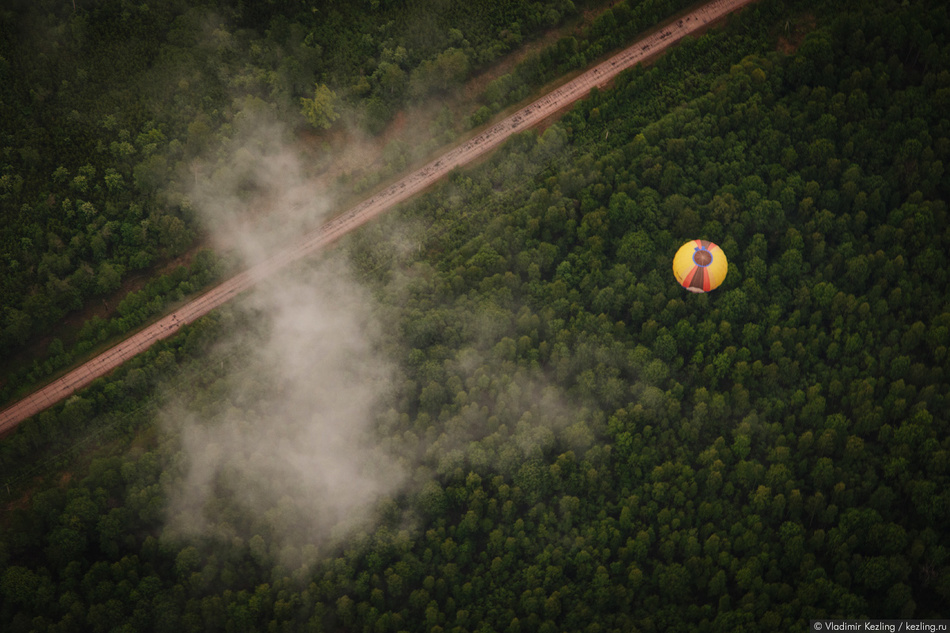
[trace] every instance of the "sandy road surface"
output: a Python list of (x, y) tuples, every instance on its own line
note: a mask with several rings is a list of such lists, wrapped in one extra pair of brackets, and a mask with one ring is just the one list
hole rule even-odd
[(602, 63), (542, 97), (392, 185), (346, 211), (287, 248), (219, 285), (184, 306), (34, 393), (0, 412), (0, 435), (12, 430), (22, 421), (57, 403), (161, 340), (170, 336), (184, 325), (193, 322), (286, 265), (318, 250), (435, 183), (456, 167), (467, 164), (500, 145), (510, 136), (530, 128), (544, 119), (587, 95), (592, 88), (604, 86), (622, 71), (668, 47), (688, 35), (755, 0), (713, 0), (702, 7), (665, 26)]

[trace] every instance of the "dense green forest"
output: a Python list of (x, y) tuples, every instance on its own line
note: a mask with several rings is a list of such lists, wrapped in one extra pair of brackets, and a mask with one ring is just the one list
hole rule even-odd
[[(263, 3), (189, 2), (175, 0), (138, 4), (123, 0), (74, 2), (15, 0), (0, 8), (0, 200), (3, 221), (0, 225), (0, 353), (7, 355), (91, 300), (115, 292), (129, 275), (183, 254), (207, 228), (188, 203), (189, 183), (225, 169), (235, 148), (229, 147), (242, 118), (272, 116), (292, 127), (327, 127), (343, 115), (371, 133), (379, 133), (400, 107), (453, 93), (473, 74), (509, 50), (599, 2), (412, 2), (321, 2), (317, 6), (290, 0)], [(657, 17), (669, 14), (669, 2), (644, 2)], [(253, 194), (254, 183), (246, 184), (245, 195)]]
[[(12, 489), (0, 532), (0, 621), (5, 631), (542, 631), (793, 630), (818, 617), (946, 617), (950, 596), (950, 403), (947, 179), (944, 172), (950, 149), (950, 17), (941, 2), (863, 2), (847, 7), (763, 0), (701, 37), (687, 41), (649, 67), (628, 72), (544, 130), (520, 135), (475, 169), (455, 171), (446, 183), (224, 310), (220, 310), (21, 428), (0, 444), (0, 466)], [(276, 431), (327, 461), (335, 441), (351, 442), (352, 463), (337, 462), (344, 494), (369, 500), (356, 508), (294, 476), (294, 464), (256, 465)], [(341, 339), (361, 331), (338, 366), (322, 343), (303, 350), (270, 346), (284, 328), (305, 328), (265, 307), (286, 285), (292, 313), (313, 296)], [(689, 295), (672, 279), (670, 260), (681, 243), (697, 236), (717, 242), (729, 256), (730, 271), (721, 289), (706, 295)], [(321, 441), (291, 420), (296, 398), (306, 407), (323, 398), (339, 420), (370, 419), (360, 434)], [(284, 349), (313, 397), (282, 384), (276, 361), (260, 349)], [(355, 414), (331, 396), (359, 382)], [(354, 71), (341, 60), (332, 88)], [(329, 271), (349, 284), (328, 291)], [(204, 475), (205, 497), (189, 499)], [(398, 3), (372, 2), (371, 7), (395, 11)], [(325, 362), (340, 376), (318, 373)]]

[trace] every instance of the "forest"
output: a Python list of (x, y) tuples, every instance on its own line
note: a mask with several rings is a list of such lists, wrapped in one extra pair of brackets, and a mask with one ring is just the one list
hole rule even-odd
[[(629, 71), (544, 128), (519, 135), (477, 166), (454, 171), (446, 182), (180, 333), (0, 440), (0, 469), (6, 489), (0, 531), (0, 626), (5, 631), (266, 631), (597, 632), (805, 630), (810, 618), (939, 618), (950, 603), (950, 401), (947, 177), (950, 153), (950, 15), (937, 0), (828, 3), (762, 0), (649, 64)], [(98, 292), (103, 268), (121, 276), (183, 254), (209, 227), (175, 183), (192, 177), (190, 162), (213, 148), (223, 166), (235, 114), (250, 103), (316, 128), (322, 85), (373, 134), (405, 103), (439, 94), (532, 37), (593, 4), (435, 3), (422, 21), (402, 2), (326, 3), (325, 14), (290, 0), (218, 9), (210, 23), (183, 5), (49, 4), (28, 28), (56, 31), (35, 57), (8, 43), (0, 52), (4, 116), (3, 161), (3, 230), (4, 350), (17, 350)], [(489, 84), (462, 129), (503, 109), (512, 84), (536, 86), (633, 38), (622, 26), (645, 15), (670, 16), (686, 5), (625, 1)], [(155, 280), (125, 307), (141, 321), (222, 275), (228, 264), (207, 250), (187, 268)], [(715, 292), (693, 296), (676, 283), (669, 266), (681, 243), (699, 237), (716, 242), (729, 257), (729, 275)], [(140, 96), (60, 85), (61, 76), (82, 72), (142, 76)], [(128, 67), (65, 67), (68, 46)], [(402, 73), (389, 94), (376, 71), (391, 57)], [(157, 81), (158, 73), (192, 68), (187, 85)], [(112, 326), (99, 321), (78, 338), (93, 341)], [(56, 295), (56, 288), (77, 288), (81, 269), (91, 289)], [(103, 259), (91, 260), (96, 237), (105, 242)], [(221, 38), (196, 40), (198, 26)], [(183, 107), (148, 112), (161, 101)], [(468, 68), (448, 71), (464, 54)]]
[[(188, 202), (188, 183), (222, 170), (243, 117), (270, 116), (295, 126), (323, 129), (345, 113), (360, 127), (377, 134), (404, 104), (442, 97), (458, 88), (464, 80), (522, 42), (578, 13), (587, 3), (557, 2), (417, 2), (411, 9), (400, 2), (324, 2), (318, 10), (292, 0), (264, 3), (192, 2), (165, 0), (152, 6), (123, 0), (70, 2), (14, 0), (0, 10), (0, 116), (5, 123), (0, 131), (0, 201), (5, 219), (0, 228), (2, 313), (0, 317), (0, 354), (16, 352), (70, 313), (119, 289), (124, 279), (181, 255), (207, 230)], [(666, 15), (666, 3), (646, 2), (656, 15)], [(247, 182), (243, 194), (250, 195), (258, 184)]]

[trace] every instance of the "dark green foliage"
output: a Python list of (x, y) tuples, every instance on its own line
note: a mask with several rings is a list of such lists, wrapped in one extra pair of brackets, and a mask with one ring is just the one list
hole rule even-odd
[(304, 125), (299, 99), (313, 97), (314, 83), (327, 84), (360, 112), (361, 123), (373, 134), (380, 133), (409, 97), (424, 100), (456, 90), (471, 72), (578, 11), (570, 0), (541, 3), (514, 2), (416, 3), (410, 8), (399, 3), (328, 2), (313, 7), (296, 2), (238, 3), (164, 1), (154, 5), (116, 0), (74, 3), (18, 1), (0, 11), (0, 168), (0, 353), (6, 355), (32, 341), (92, 299), (114, 293), (129, 274), (184, 254), (202, 228), (185, 201), (186, 191), (227, 157), (215, 153), (226, 144), (242, 116), (278, 115), (291, 128)]
[[(947, 344), (950, 340), (945, 255), (950, 250), (944, 166), (950, 147), (944, 98), (950, 88), (947, 10), (937, 2), (899, 6), (886, 0), (839, 16), (816, 14), (817, 26), (793, 55), (765, 51), (767, 34), (802, 16), (770, 2), (643, 70), (628, 73), (609, 91), (597, 92), (541, 135), (522, 134), (475, 170), (454, 172), (447, 183), (347, 242), (353, 261), (378, 298), (387, 354), (399, 360), (401, 381), (378, 422), (381, 441), (412, 468), (418, 484), (381, 504), (371, 533), (355, 531), (311, 568), (290, 571), (279, 562), (278, 541), (226, 496), (208, 514), (216, 535), (185, 543), (159, 534), (166, 491), (182, 480), (175, 438), (156, 437), (76, 469), (74, 480), (37, 491), (6, 519), (0, 549), (3, 630), (106, 628), (197, 630), (547, 631), (798, 630), (820, 617), (946, 617), (950, 598)], [(185, 391), (197, 411), (217, 411), (228, 368), (199, 359), (212, 334), (194, 330), (33, 422), (1, 445), (17, 459), (49, 441), (43, 428), (68, 419), (74, 427), (96, 427), (95, 412), (133, 433), (157, 398), (150, 387), (175, 366), (162, 353), (193, 361), (203, 377)], [(688, 295), (673, 281), (669, 260), (683, 240), (699, 236), (714, 240), (730, 255), (730, 274), (718, 292)], [(406, 220), (426, 228), (414, 252), (386, 239)], [(247, 325), (223, 310), (228, 329)]]
[(0, 402), (9, 402), (49, 377), (52, 373), (72, 365), (100, 346), (134, 330), (149, 320), (164, 313), (169, 306), (181, 301), (186, 297), (220, 279), (224, 265), (210, 250), (202, 249), (196, 253), (190, 266), (180, 266), (170, 273), (149, 281), (142, 290), (131, 292), (117, 305), (116, 315), (109, 319), (94, 317), (86, 322), (78, 333), (71, 349), (65, 350), (61, 339), (53, 339), (48, 346), (45, 359), (36, 359), (31, 367), (26, 367), (7, 376), (0, 394)]
[(0, 228), (2, 314), (0, 318), (0, 351), (7, 354), (93, 297), (114, 293), (126, 272), (145, 268), (158, 259), (180, 255), (191, 243), (195, 231), (186, 212), (155, 196), (166, 184), (173, 164), (166, 152), (168, 127), (151, 120), (149, 98), (137, 81), (144, 79), (175, 16), (185, 9), (183, 3), (165, 2), (151, 9), (143, 6), (120, 7), (120, 3), (81, 3), (74, 14), (68, 2), (19, 3), (0, 12), (0, 26), (5, 34), (0, 45), (0, 66), (6, 75), (2, 82), (0, 146), (0, 207), (3, 219)]
[(594, 22), (583, 33), (579, 42), (573, 35), (562, 38), (556, 44), (528, 57), (517, 65), (513, 71), (494, 80), (487, 86), (481, 98), (485, 104), (467, 120), (473, 128), (485, 120), (493, 113), (522, 100), (530, 94), (532, 90), (573, 70), (579, 69), (609, 53), (613, 53), (635, 37), (667, 19), (671, 15), (694, 4), (688, 0), (627, 0), (615, 4), (598, 15)]

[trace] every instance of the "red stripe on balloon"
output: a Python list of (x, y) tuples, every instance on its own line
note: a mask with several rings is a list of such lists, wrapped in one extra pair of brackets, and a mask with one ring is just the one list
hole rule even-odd
[(691, 269), (684, 278), (681, 285), (685, 288), (691, 287), (693, 280), (694, 276), (696, 275), (699, 268), (694, 266)]

